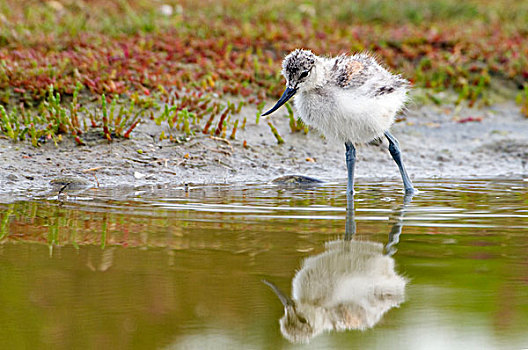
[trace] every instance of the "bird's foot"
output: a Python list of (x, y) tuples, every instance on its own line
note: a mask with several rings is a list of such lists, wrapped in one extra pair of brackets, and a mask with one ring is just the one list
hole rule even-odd
[(414, 195), (415, 195), (420, 192), (416, 189), (411, 187), (412, 188), (406, 188), (405, 191), (404, 199), (404, 203), (410, 203), (412, 200)]
[(408, 188), (405, 188), (405, 195), (415, 195), (419, 193), (419, 190), (412, 187)]

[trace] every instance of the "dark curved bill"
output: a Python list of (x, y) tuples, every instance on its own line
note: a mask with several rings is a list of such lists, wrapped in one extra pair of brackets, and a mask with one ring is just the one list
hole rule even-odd
[(284, 104), (297, 92), (297, 88), (292, 89), (288, 87), (284, 92), (273, 108), (262, 114), (262, 116), (266, 116), (272, 113), (282, 106)]

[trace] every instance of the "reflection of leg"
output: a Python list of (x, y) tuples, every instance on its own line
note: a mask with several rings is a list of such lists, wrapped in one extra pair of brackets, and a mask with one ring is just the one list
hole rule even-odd
[(356, 156), (356, 151), (354, 146), (351, 142), (347, 142), (345, 143), (346, 151), (346, 160), (348, 177), (347, 188), (347, 199), (353, 196), (354, 190), (353, 191), (354, 183), (354, 171)]
[(356, 225), (354, 215), (354, 200), (353, 196), (347, 196), (346, 222), (345, 233), (345, 240), (351, 240), (355, 234), (356, 232)]
[(394, 136), (388, 131), (385, 131), (385, 135), (389, 142), (389, 151), (394, 160), (398, 166), (404, 185), (406, 194), (411, 194), (415, 192), (411, 181), (406, 171), (402, 161), (400, 148), (398, 142)]
[(404, 215), (407, 207), (412, 200), (412, 195), (407, 194), (404, 196), (404, 200), (399, 211), (395, 217), (395, 222), (392, 227), (388, 237), (388, 242), (385, 248), (385, 254), (391, 256), (395, 254), (397, 250), (395, 246), (399, 243), (399, 239), (402, 232), (403, 222)]
[(386, 255), (387, 255), (391, 256), (395, 254), (397, 250), (395, 246), (399, 243), (399, 236), (401, 235), (402, 229), (402, 223), (401, 218), (399, 221), (394, 224), (389, 234), (387, 246), (386, 244), (385, 249)]

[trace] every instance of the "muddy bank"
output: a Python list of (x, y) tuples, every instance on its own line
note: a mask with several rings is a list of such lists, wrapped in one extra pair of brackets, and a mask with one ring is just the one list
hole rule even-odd
[[(325, 181), (342, 181), (346, 176), (343, 145), (325, 140), (316, 131), (291, 133), (285, 112), (276, 114), (273, 121), (286, 143), (278, 145), (266, 122), (255, 125), (255, 110), (246, 109), (247, 121), (246, 129), (237, 131), (236, 139), (228, 141), (200, 134), (178, 144), (167, 140), (159, 141), (159, 135), (163, 128), (149, 121), (139, 126), (130, 139), (109, 143), (96, 137), (86, 146), (77, 146), (72, 140), (66, 139), (57, 148), (52, 142), (35, 149), (27, 143), (13, 143), (4, 139), (0, 139), (0, 193), (6, 196), (50, 189), (50, 181), (59, 177), (72, 176), (82, 178), (95, 186), (108, 187), (168, 184), (178, 186), (186, 183), (201, 184), (247, 182), (266, 182), (285, 174), (300, 174), (315, 177)], [(525, 177), (528, 172), (528, 120), (521, 115), (518, 107), (511, 102), (482, 109), (457, 109), (452, 106), (431, 106), (412, 107), (404, 114), (404, 119), (393, 126), (392, 132), (399, 139), (404, 155), (404, 160), (411, 178), (452, 177)], [(387, 150), (387, 143), (379, 145), (359, 145), (357, 152), (356, 178), (398, 178), (399, 173)]]

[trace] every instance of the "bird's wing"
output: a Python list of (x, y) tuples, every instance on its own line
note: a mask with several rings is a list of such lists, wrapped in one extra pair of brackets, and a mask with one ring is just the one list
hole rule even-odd
[(365, 85), (369, 95), (380, 96), (392, 93), (400, 89), (408, 86), (408, 81), (397, 75), (393, 75), (378, 64), (376, 60), (372, 56), (365, 54), (358, 54), (351, 57), (343, 55), (336, 57), (332, 70), (333, 80), (340, 87), (344, 89), (356, 89)]
[(363, 60), (357, 59), (343, 55), (336, 57), (332, 70), (333, 79), (340, 88), (356, 88), (364, 84), (370, 77), (368, 65)]
[(391, 75), (389, 79), (379, 81), (373, 85), (372, 91), (374, 96), (380, 96), (390, 94), (401, 89), (405, 89), (409, 86), (409, 82), (397, 75)]

